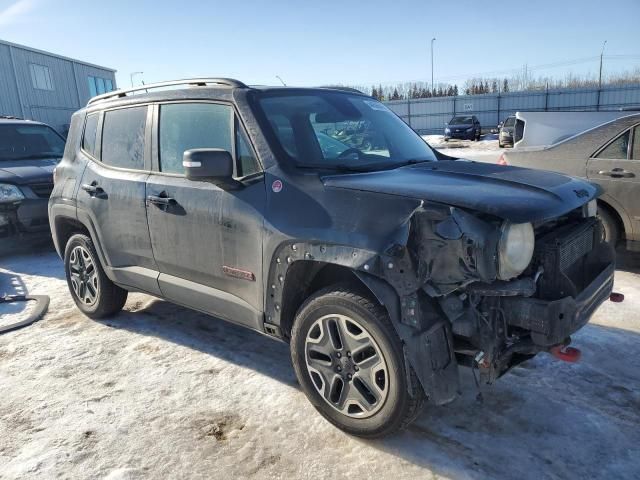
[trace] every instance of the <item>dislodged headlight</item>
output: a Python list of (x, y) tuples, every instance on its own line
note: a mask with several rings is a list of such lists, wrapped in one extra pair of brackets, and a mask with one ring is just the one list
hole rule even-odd
[(0, 183), (0, 203), (8, 203), (18, 201), (24, 199), (24, 196), (18, 187), (14, 185), (10, 184), (4, 184)]
[(501, 228), (501, 235), (498, 246), (498, 278), (502, 280), (508, 280), (518, 276), (527, 268), (532, 259), (535, 243), (535, 239), (533, 227), (531, 223), (514, 224), (509, 222), (504, 222)]

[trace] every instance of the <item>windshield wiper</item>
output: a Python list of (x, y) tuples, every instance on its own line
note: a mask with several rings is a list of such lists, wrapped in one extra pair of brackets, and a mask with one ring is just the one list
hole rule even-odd
[(300, 168), (315, 169), (333, 170), (345, 172), (365, 172), (370, 170), (373, 164), (354, 165), (340, 164), (323, 164), (305, 163), (298, 165)]
[(415, 159), (410, 159), (405, 161), (405, 165), (412, 165), (429, 162), (433, 162), (437, 160), (434, 159), (418, 158), (413, 158)]
[(34, 154), (23, 156), (15, 158), (15, 160), (39, 159), (42, 158), (60, 158), (62, 157), (62, 153), (50, 152), (44, 152), (40, 153)]

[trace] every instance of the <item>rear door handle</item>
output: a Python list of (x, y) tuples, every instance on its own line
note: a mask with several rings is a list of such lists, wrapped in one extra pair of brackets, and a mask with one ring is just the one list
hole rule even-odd
[(599, 175), (608, 176), (614, 178), (631, 178), (635, 177), (635, 173), (627, 171), (623, 169), (615, 168), (609, 171), (599, 171), (598, 173)]
[(166, 196), (162, 196), (150, 195), (147, 198), (148, 202), (157, 205), (161, 206), (165, 206), (176, 205), (177, 203), (175, 199), (171, 197)]
[(100, 195), (98, 194), (104, 193), (104, 190), (100, 187), (98, 185), (95, 181), (90, 184), (82, 184), (81, 187), (84, 191), (88, 192), (91, 196)]

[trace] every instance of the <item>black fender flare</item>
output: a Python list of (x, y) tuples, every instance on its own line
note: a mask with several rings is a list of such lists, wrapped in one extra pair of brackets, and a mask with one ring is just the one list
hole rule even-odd
[(459, 392), (459, 382), (458, 367), (453, 347), (453, 338), (449, 322), (433, 307), (427, 294), (418, 289), (418, 283), (406, 257), (401, 258), (355, 247), (323, 243), (290, 241), (280, 245), (273, 255), (269, 272), (265, 305), (266, 324), (280, 330), (283, 292), (287, 272), (291, 265), (299, 261), (319, 261), (349, 268), (387, 310), (405, 349), (405, 359), (414, 370), (431, 403), (444, 404), (455, 399)]

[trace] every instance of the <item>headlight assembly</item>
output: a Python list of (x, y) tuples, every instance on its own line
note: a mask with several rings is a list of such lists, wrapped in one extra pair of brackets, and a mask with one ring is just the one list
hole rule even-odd
[(526, 269), (531, 261), (533, 255), (535, 243), (535, 239), (533, 227), (531, 223), (514, 224), (509, 222), (504, 222), (501, 228), (501, 235), (498, 246), (498, 278), (502, 280), (508, 280), (518, 276)]
[(0, 183), (0, 203), (9, 203), (22, 200), (24, 196), (18, 187), (14, 185), (10, 184), (6, 184)]

